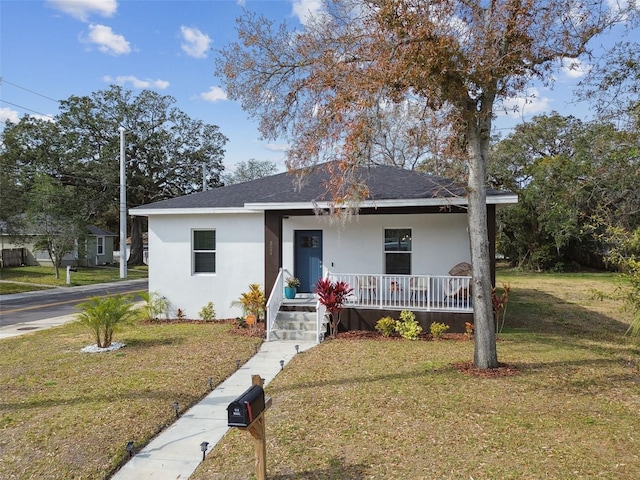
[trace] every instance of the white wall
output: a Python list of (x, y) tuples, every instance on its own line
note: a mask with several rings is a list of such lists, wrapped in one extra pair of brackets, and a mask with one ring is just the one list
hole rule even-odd
[[(264, 220), (262, 214), (235, 214), (230, 215), (161, 215), (149, 217), (149, 290), (165, 296), (175, 309), (181, 308), (188, 318), (198, 318), (198, 312), (209, 300), (214, 303), (217, 319), (234, 318), (242, 314), (240, 307), (231, 307), (231, 302), (238, 299), (241, 293), (247, 291), (250, 283), (264, 284)], [(465, 214), (422, 214), (417, 215), (389, 215), (361, 216), (344, 225), (329, 225), (324, 219), (316, 217), (292, 217), (283, 220), (283, 268), (294, 274), (294, 257), (293, 240), (294, 230), (318, 229), (323, 231), (323, 257), (324, 269), (337, 273), (363, 273), (378, 274), (384, 272), (384, 228), (412, 228), (412, 274), (446, 275), (452, 266), (463, 261), (471, 261)], [(192, 274), (191, 243), (192, 229), (216, 229), (216, 274)]]
[(384, 273), (384, 228), (412, 228), (412, 274), (446, 275), (453, 265), (465, 261), (470, 262), (470, 252), (466, 214), (425, 214), (360, 216), (345, 225), (329, 225), (325, 219), (314, 217), (291, 217), (283, 221), (283, 268), (294, 274), (293, 230), (318, 229), (323, 231), (323, 268), (334, 273), (358, 273), (377, 274)]
[[(211, 300), (214, 304), (217, 319), (234, 318), (241, 315), (241, 308), (230, 306), (231, 302), (238, 299), (241, 293), (246, 292), (250, 283), (264, 284), (264, 220), (262, 214), (236, 214), (231, 215), (162, 215), (149, 217), (149, 249), (150, 253), (149, 276), (149, 290), (165, 296), (171, 303), (174, 309), (181, 308), (188, 318), (198, 318), (198, 311)], [(191, 241), (192, 229), (216, 229), (216, 274), (192, 274)]]

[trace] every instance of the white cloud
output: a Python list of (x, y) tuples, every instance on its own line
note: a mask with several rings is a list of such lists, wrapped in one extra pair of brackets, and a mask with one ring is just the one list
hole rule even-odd
[(227, 100), (228, 97), (225, 91), (220, 87), (216, 86), (212, 86), (207, 92), (201, 93), (199, 97), (204, 100), (212, 102), (222, 101)]
[(205, 58), (212, 42), (211, 38), (196, 28), (181, 26), (181, 31), (183, 42), (181, 45), (183, 51), (188, 55), (195, 58)]
[(236, 2), (238, 6), (244, 7), (246, 2), (246, 0), (237, 0)]
[(322, 0), (292, 0), (292, 9), (293, 15), (297, 17), (302, 25), (306, 25), (312, 16), (317, 16), (323, 12), (323, 7)]
[(640, 5), (637, 1), (632, 3), (630, 0), (607, 0), (607, 5), (611, 13), (615, 15), (619, 16), (621, 21), (627, 21), (629, 17), (625, 12), (629, 9), (640, 10)]
[(581, 60), (577, 59), (563, 58), (561, 61), (561, 70), (563, 74), (570, 78), (580, 78), (587, 74), (591, 70), (592, 66), (590, 65), (585, 65)]
[(120, 85), (131, 84), (132, 88), (143, 89), (147, 89), (151, 88), (159, 90), (163, 90), (169, 87), (170, 83), (168, 81), (157, 79), (156, 80), (148, 79), (143, 80), (138, 78), (134, 76), (119, 76), (115, 77), (106, 76), (102, 79), (108, 83), (114, 83)]
[(116, 0), (48, 0), (48, 3), (54, 8), (70, 15), (82, 21), (86, 21), (91, 13), (95, 13), (104, 17), (110, 17), (116, 12), (118, 4)]
[(501, 106), (496, 109), (497, 116), (506, 116), (512, 118), (518, 118), (542, 113), (550, 110), (551, 98), (541, 96), (537, 88), (531, 87), (527, 89), (524, 95), (514, 98), (508, 98), (503, 101)]
[(267, 144), (263, 146), (268, 150), (274, 152), (287, 152), (289, 149), (291, 147), (287, 144), (285, 144), (267, 143)]
[(89, 26), (89, 32), (88, 37), (83, 41), (97, 45), (99, 50), (104, 53), (115, 55), (127, 54), (131, 52), (131, 48), (129, 43), (124, 36), (114, 33), (110, 27), (97, 24), (93, 24)]
[(19, 123), (19, 116), (18, 112), (7, 107), (0, 107), (0, 122), (3, 124), (8, 120), (13, 123)]

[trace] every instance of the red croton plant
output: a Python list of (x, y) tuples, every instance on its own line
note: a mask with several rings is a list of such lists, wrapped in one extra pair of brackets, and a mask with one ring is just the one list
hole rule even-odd
[(330, 334), (333, 338), (336, 336), (340, 319), (340, 313), (343, 309), (346, 298), (354, 290), (346, 282), (342, 281), (332, 282), (329, 278), (319, 279), (314, 288), (314, 292), (318, 295), (319, 301), (325, 307), (328, 314), (329, 314)]

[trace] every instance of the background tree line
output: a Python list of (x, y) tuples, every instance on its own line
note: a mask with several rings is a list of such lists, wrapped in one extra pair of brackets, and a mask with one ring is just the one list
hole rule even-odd
[(618, 129), (611, 123), (598, 121), (587, 123), (571, 116), (565, 117), (553, 113), (533, 118), (530, 122), (518, 125), (511, 134), (492, 145), (489, 180), (493, 187), (510, 190), (519, 194), (519, 204), (499, 212), (499, 249), (513, 265), (536, 270), (574, 270), (580, 267), (606, 268), (617, 267), (607, 256), (617, 246), (620, 232), (631, 234), (640, 227), (640, 138), (638, 128)]
[[(76, 244), (88, 222), (116, 233), (119, 229), (119, 171), (120, 127), (124, 127), (126, 143), (127, 209), (137, 206), (201, 190), (203, 166), (207, 173), (206, 181), (210, 187), (220, 186), (223, 169), (224, 146), (227, 140), (218, 127), (192, 118), (174, 106), (176, 99), (144, 89), (137, 95), (116, 85), (88, 96), (74, 96), (60, 102), (60, 112), (51, 121), (26, 115), (17, 123), (6, 122), (0, 138), (0, 167), (2, 172), (0, 188), (0, 219), (7, 231), (23, 231), (40, 234), (52, 240), (75, 236)], [(129, 264), (141, 264), (143, 260), (143, 234), (146, 230), (146, 218), (128, 217), (128, 230), (131, 240)], [(55, 262), (70, 251), (67, 243), (54, 249)], [(55, 248), (49, 241), (47, 249)]]

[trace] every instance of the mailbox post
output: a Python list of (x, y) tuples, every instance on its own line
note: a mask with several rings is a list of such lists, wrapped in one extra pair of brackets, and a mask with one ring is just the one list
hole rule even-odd
[(271, 406), (271, 398), (264, 399), (263, 380), (259, 375), (252, 375), (252, 386), (227, 407), (228, 413), (228, 425), (237, 427), (250, 432), (254, 439), (255, 461), (256, 474), (257, 480), (266, 480), (266, 432), (264, 411)]

